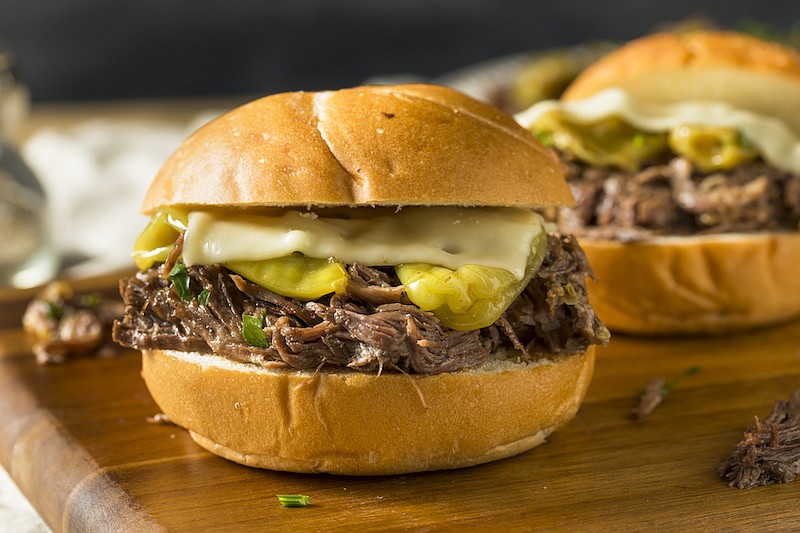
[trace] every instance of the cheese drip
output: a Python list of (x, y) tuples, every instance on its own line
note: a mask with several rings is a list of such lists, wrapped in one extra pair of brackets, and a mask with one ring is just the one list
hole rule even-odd
[(333, 258), (343, 263), (357, 262), (372, 266), (392, 266), (405, 263), (427, 263), (455, 270), (465, 265), (479, 265), (507, 270), (519, 280), (525, 276), (526, 268), (534, 239), (545, 231), (540, 215), (524, 209), (493, 207), (406, 207), (395, 213), (367, 218), (344, 216), (341, 210), (331, 217), (291, 210), (279, 216), (256, 215), (221, 211), (196, 211), (189, 214), (183, 249), (183, 260), (188, 265), (223, 264), (235, 261), (261, 261), (288, 256), (297, 251), (308, 257), (324, 259)]
[(686, 102), (670, 104), (634, 101), (625, 91), (612, 87), (585, 99), (567, 102), (552, 100), (540, 102), (515, 116), (516, 120), (525, 128), (532, 129), (544, 114), (556, 111), (575, 123), (589, 124), (613, 117), (617, 117), (644, 132), (653, 133), (665, 132), (681, 126), (690, 125), (728, 127), (737, 129), (752, 143), (767, 162), (780, 169), (800, 173), (800, 136), (784, 122), (777, 118), (735, 108), (724, 103), (706, 102)]

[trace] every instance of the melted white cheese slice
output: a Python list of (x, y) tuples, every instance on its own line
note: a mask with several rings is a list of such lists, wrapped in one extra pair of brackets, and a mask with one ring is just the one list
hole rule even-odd
[(615, 115), (644, 132), (663, 132), (682, 125), (718, 126), (737, 128), (755, 146), (766, 161), (781, 169), (800, 173), (800, 137), (784, 122), (777, 118), (738, 109), (723, 103), (707, 102), (685, 102), (670, 104), (634, 101), (624, 90), (611, 88), (582, 100), (566, 102), (551, 100), (540, 102), (515, 116), (516, 120), (524, 127), (529, 129), (546, 113), (556, 110), (562, 113), (570, 120), (577, 123), (592, 123)]
[(333, 258), (346, 263), (358, 262), (372, 266), (422, 262), (455, 269), (467, 264), (472, 264), (506, 269), (522, 280), (533, 240), (545, 228), (539, 215), (525, 209), (492, 207), (407, 207), (395, 213), (369, 218), (349, 218), (345, 216), (323, 216), (291, 210), (279, 216), (273, 216), (197, 211), (189, 214), (183, 249), (183, 259), (187, 265), (214, 264), (240, 260), (257, 261), (286, 256), (294, 252), (317, 258)]

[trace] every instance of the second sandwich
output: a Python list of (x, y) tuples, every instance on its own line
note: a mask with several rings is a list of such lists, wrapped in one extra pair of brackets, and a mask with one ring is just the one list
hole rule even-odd
[(719, 333), (773, 324), (800, 315), (800, 278), (796, 272), (800, 253), (800, 55), (792, 49), (734, 32), (696, 32), (685, 34), (655, 34), (632, 42), (594, 64), (573, 82), (560, 101), (543, 102), (518, 115), (517, 119), (560, 154), (577, 202), (575, 209), (561, 209), (551, 214), (562, 231), (578, 235), (600, 282), (589, 286), (593, 303), (611, 331), (653, 335)]

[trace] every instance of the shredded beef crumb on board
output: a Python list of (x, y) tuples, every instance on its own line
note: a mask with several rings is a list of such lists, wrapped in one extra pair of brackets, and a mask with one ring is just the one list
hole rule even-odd
[(124, 309), (123, 303), (117, 299), (104, 298), (98, 294), (76, 294), (68, 283), (61, 281), (54, 281), (45, 286), (29, 304), (22, 317), (23, 330), (36, 341), (31, 348), (38, 364), (54, 364), (63, 363), (72, 358), (88, 356), (104, 356), (114, 354), (118, 347), (111, 342), (112, 323), (122, 317)]
[(742, 489), (778, 483), (792, 482), (800, 472), (800, 388), (791, 394), (788, 400), (777, 401), (770, 414), (762, 421), (756, 415), (754, 424), (749, 427), (734, 452), (719, 465), (717, 472), (721, 478), (727, 481), (730, 487)]

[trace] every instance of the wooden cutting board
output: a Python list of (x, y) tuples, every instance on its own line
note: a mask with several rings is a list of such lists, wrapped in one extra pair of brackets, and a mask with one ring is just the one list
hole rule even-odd
[[(517, 457), (468, 469), (391, 477), (361, 478), (277, 473), (238, 466), (203, 451), (180, 428), (146, 422), (157, 410), (139, 376), (139, 355), (129, 350), (114, 358), (74, 360), (62, 365), (37, 366), (31, 353), (31, 343), (20, 329), (20, 318), (32, 291), (0, 291), (0, 461), (45, 520), (57, 531), (150, 531), (268, 530), (323, 531), (377, 529), (479, 529), (490, 527), (500, 530), (689, 530), (800, 529), (800, 482), (745, 490), (731, 489), (714, 474), (718, 463), (730, 453), (755, 415), (766, 416), (774, 403), (800, 386), (800, 321), (757, 332), (708, 339), (644, 340), (615, 336), (610, 347), (599, 352), (594, 380), (578, 417), (542, 446)], [(696, 364), (701, 372), (683, 379), (649, 418), (636, 424), (628, 416), (645, 384), (654, 376), (671, 377)], [(276, 500), (276, 493), (310, 494), (313, 504), (305, 508), (282, 508)], [(115, 294), (116, 276), (82, 282), (77, 289)]]

